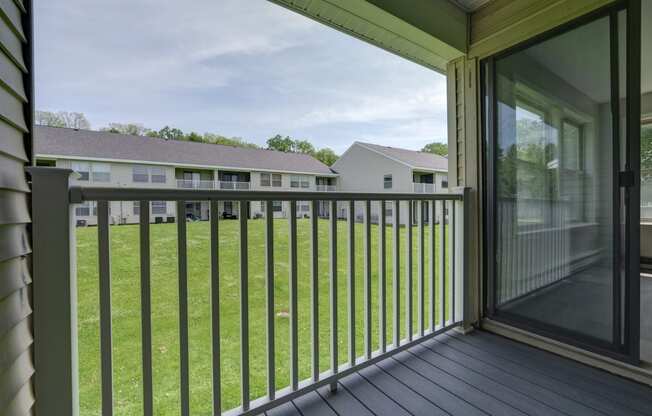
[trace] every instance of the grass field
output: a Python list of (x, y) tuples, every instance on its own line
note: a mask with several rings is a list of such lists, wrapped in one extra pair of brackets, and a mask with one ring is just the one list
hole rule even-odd
[[(111, 226), (112, 306), (115, 415), (142, 414), (142, 393), (139, 254), (139, 226)], [(174, 415), (179, 413), (179, 346), (177, 252), (176, 224), (151, 225), (151, 250), (154, 399), (154, 410), (156, 415)], [(189, 338), (191, 415), (210, 414), (212, 407), (209, 224), (205, 222), (188, 223)], [(81, 411), (83, 415), (100, 415), (99, 293), (97, 257), (97, 228), (77, 229), (78, 259), (78, 302)], [(220, 286), (222, 392), (224, 410), (238, 406), (240, 396), (239, 236), (238, 221), (220, 221)], [(251, 399), (264, 395), (266, 388), (266, 361), (264, 220), (249, 220), (249, 272)], [(298, 249), (299, 363), (301, 380), (310, 376), (310, 233), (308, 220), (298, 220)], [(319, 220), (319, 281), (320, 365), (322, 372), (329, 367), (329, 303), (328, 222)], [(275, 309), (277, 313), (289, 310), (287, 220), (275, 220)], [(339, 357), (343, 364), (347, 356), (347, 239), (345, 222), (338, 222)], [(277, 389), (289, 385), (289, 319), (282, 314), (276, 317), (276, 371)], [(363, 253), (362, 224), (356, 224), (356, 346), (358, 354), (363, 352)], [(378, 349), (377, 271), (378, 267), (377, 226), (372, 226), (372, 254), (373, 346)], [(392, 324), (392, 229), (387, 227), (387, 339), (391, 342)], [(414, 228), (414, 328), (416, 332), (417, 229)], [(404, 271), (406, 229), (401, 228), (401, 266)], [(403, 271), (401, 282), (401, 309), (405, 304), (405, 276)], [(426, 302), (430, 288), (428, 281), (430, 269), (426, 259)], [(428, 249), (428, 230), (426, 226), (426, 249)], [(426, 305), (426, 323), (430, 317)], [(402, 332), (405, 336), (405, 326), (403, 318)]]

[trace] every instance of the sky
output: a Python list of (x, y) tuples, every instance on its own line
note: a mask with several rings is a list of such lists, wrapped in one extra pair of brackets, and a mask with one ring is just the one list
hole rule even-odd
[(318, 147), (330, 147), (340, 154), (355, 140), (419, 150), (427, 143), (446, 140), (446, 84), (444, 76), (264, 0), (60, 0), (35, 2), (36, 35), (35, 58), (36, 106), (38, 110), (83, 112), (96, 130), (111, 122), (138, 123), (156, 130), (166, 125), (200, 133), (211, 132), (230, 137), (240, 137), (260, 145), (276, 134), (309, 140)]

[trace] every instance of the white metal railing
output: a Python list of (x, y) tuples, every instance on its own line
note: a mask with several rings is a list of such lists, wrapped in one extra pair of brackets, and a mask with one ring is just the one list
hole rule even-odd
[(182, 189), (215, 189), (215, 182), (212, 180), (195, 180), (181, 179), (177, 179), (177, 188)]
[(225, 181), (219, 181), (218, 184), (217, 189), (226, 190), (249, 190), (250, 188), (250, 182)]
[(418, 193), (434, 193), (435, 191), (435, 186), (434, 184), (426, 183), (413, 183), (413, 192)]
[[(239, 248), (240, 365), (241, 371), (240, 404), (225, 413), (231, 415), (250, 415), (257, 414), (328, 384), (335, 391), (339, 379), (465, 322), (468, 306), (463, 300), (468, 287), (463, 258), (468, 254), (468, 211), (465, 207), (469, 191), (442, 194), (298, 192), (69, 187), (70, 170), (53, 168), (30, 168), (33, 184), (35, 327), (35, 349), (41, 386), (52, 394), (40, 396), (41, 405), (63, 410), (63, 414), (78, 414), (75, 246), (75, 230), (71, 214), (73, 204), (96, 200), (98, 208), (98, 273), (100, 296), (99, 308), (102, 415), (113, 415), (113, 347), (111, 313), (111, 244), (109, 218), (110, 201), (140, 201), (139, 243), (140, 263), (143, 399), (144, 415), (153, 413), (152, 320), (156, 318), (151, 311), (150, 213), (148, 207), (152, 201), (176, 201), (178, 218), (185, 218), (186, 201), (208, 201), (210, 208), (210, 235), (213, 414), (222, 414), (219, 289), (220, 285), (220, 235), (218, 201), (238, 201)], [(266, 301), (267, 388), (264, 397), (252, 398), (250, 392), (249, 311), (248, 206), (250, 201), (266, 201), (264, 226)], [(290, 213), (287, 219), (289, 285), (290, 381), (286, 388), (276, 391), (275, 370), (275, 300), (274, 224), (273, 201), (288, 201)], [(310, 350), (311, 376), (305, 380), (299, 380), (298, 315), (298, 240), (296, 212), (298, 201), (309, 201), (311, 212), (309, 220), (311, 305), (309, 317), (311, 323)], [(180, 219), (176, 222), (180, 360), (179, 377), (181, 414), (189, 415), (190, 407), (187, 223)], [(338, 330), (338, 204), (346, 204), (346, 281), (348, 355), (346, 364), (340, 365)], [(319, 350), (319, 312), (318, 287), (320, 255), (328, 256), (330, 349), (326, 353)], [(321, 200), (329, 204), (328, 247), (318, 247), (318, 207)], [(356, 232), (362, 232), (363, 299), (356, 299)], [(356, 303), (361, 301), (363, 312), (363, 351), (356, 351)], [(377, 293), (372, 293), (372, 246), (378, 246)], [(387, 309), (387, 261), (392, 261), (392, 310)], [(330, 370), (319, 372), (320, 354), (329, 354)], [(392, 204), (392, 225), (388, 227), (385, 220), (386, 206), (390, 200)], [(372, 243), (372, 217), (377, 217), (378, 230)], [(357, 208), (362, 209), (362, 226), (356, 231)], [(372, 329), (378, 327), (378, 343), (372, 346)], [(392, 238), (391, 253), (387, 252), (388, 228)], [(387, 319), (392, 319), (392, 334), (387, 335)], [(372, 300), (375, 296), (378, 306), (377, 312), (372, 311)], [(404, 226), (413, 223), (413, 212), (417, 213), (416, 225)], [(417, 311), (416, 324), (413, 328), (413, 310)], [(447, 220), (425, 221), (438, 216)], [(416, 286), (416, 305), (412, 289)], [(401, 296), (400, 286), (407, 288)]]
[(323, 185), (320, 184), (316, 185), (316, 190), (319, 192), (334, 192), (337, 190), (335, 185)]

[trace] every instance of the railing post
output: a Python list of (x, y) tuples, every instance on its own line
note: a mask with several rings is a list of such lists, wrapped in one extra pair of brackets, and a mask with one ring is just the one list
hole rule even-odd
[(73, 171), (68, 169), (45, 167), (32, 167), (27, 169), (32, 179), (33, 296), (34, 335), (35, 389), (36, 396), (35, 409), (37, 415), (63, 414), (75, 416), (79, 414), (78, 378), (76, 258), (75, 235), (72, 209), (69, 193), (69, 179)]
[(456, 251), (454, 268), (455, 272), (454, 278), (457, 290), (455, 294), (455, 309), (454, 314), (457, 321), (461, 321), (462, 325), (459, 329), (461, 332), (466, 333), (472, 330), (473, 316), (473, 302), (477, 298), (470, 293), (471, 287), (469, 280), (470, 279), (468, 268), (465, 263), (468, 262), (470, 251), (470, 229), (469, 227), (471, 215), (470, 202), (470, 188), (460, 188), (464, 199), (455, 201), (456, 207), (456, 214), (454, 228), (456, 235), (455, 240), (455, 247), (451, 248)]

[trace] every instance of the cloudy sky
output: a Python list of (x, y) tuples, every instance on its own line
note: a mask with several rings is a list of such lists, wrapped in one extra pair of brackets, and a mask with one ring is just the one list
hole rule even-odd
[(112, 122), (137, 122), (155, 130), (169, 124), (185, 131), (209, 132), (238, 137), (261, 144), (276, 133), (310, 140), (319, 147), (328, 146), (342, 153), (354, 139), (417, 149), (432, 141), (444, 141), (446, 136), (445, 77), (263, 0), (61, 0), (36, 2), (36, 109), (55, 111), (60, 110), (84, 112), (95, 129)]

